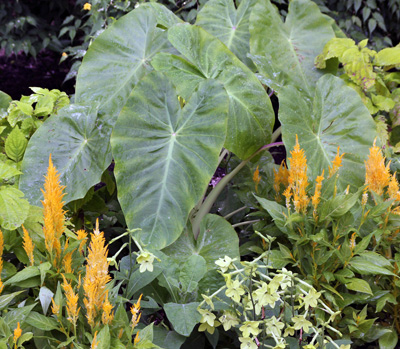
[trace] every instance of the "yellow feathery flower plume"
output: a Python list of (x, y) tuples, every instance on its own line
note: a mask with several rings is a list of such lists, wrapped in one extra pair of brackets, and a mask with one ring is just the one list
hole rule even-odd
[(333, 176), (339, 169), (342, 165), (342, 158), (345, 154), (339, 155), (340, 146), (338, 146), (337, 150), (337, 154), (332, 162), (332, 167), (329, 168), (329, 178)]
[(132, 329), (134, 329), (140, 321), (141, 313), (139, 313), (140, 309), (140, 302), (142, 297), (142, 293), (139, 297), (138, 301), (134, 304), (132, 306), (130, 310), (132, 314), (132, 319), (131, 323)]
[(96, 331), (93, 338), (91, 346), (91, 349), (97, 349), (99, 341), (98, 343), (97, 338), (97, 331)]
[[(73, 253), (75, 250), (72, 251), (64, 255), (63, 260), (63, 266), (65, 273), (73, 273), (72, 264), (72, 257)], [(69, 245), (69, 239), (67, 239), (64, 246), (64, 254), (67, 250)]]
[(273, 169), (274, 175), (274, 184), (273, 186), (276, 193), (276, 200), (279, 202), (281, 198), (279, 194), (280, 190), (280, 184), (283, 184), (285, 187), (288, 186), (288, 182), (289, 172), (286, 166), (285, 161), (286, 160), (283, 160), (278, 170)]
[(80, 310), (78, 306), (78, 302), (79, 298), (78, 294), (75, 294), (71, 285), (66, 279), (64, 275), (62, 274), (63, 279), (63, 283), (62, 286), (64, 290), (67, 302), (67, 308), (68, 318), (67, 318), (75, 327), (76, 325), (76, 321), (77, 321)]
[(314, 194), (311, 199), (314, 209), (313, 214), (315, 220), (317, 217), (317, 208), (320, 202), (320, 198), (322, 185), (322, 181), (324, 180), (324, 170), (323, 170), (321, 175), (316, 177), (316, 183), (315, 190)]
[(103, 232), (100, 232), (98, 226), (98, 221), (97, 219), (95, 231), (91, 235), (91, 242), (88, 251), (86, 270), (86, 275), (83, 281), (83, 286), (85, 294), (84, 302), (87, 313), (87, 318), (90, 326), (94, 326), (94, 321), (98, 311), (102, 308), (106, 294), (106, 285), (111, 279), (108, 273), (109, 262), (107, 260), (108, 252)]
[(14, 334), (13, 341), (14, 339), (15, 348), (17, 348), (17, 340), (21, 337), (22, 333), (22, 329), (20, 328), (20, 324), (18, 321), (17, 326), (17, 327), (18, 328), (14, 329)]
[(308, 185), (307, 170), (307, 160), (303, 149), (301, 149), (298, 141), (298, 137), (296, 134), (296, 144), (293, 151), (291, 151), (290, 166), (288, 181), (290, 187), (293, 193), (293, 199), (294, 205), (296, 212), (305, 212), (309, 201), (306, 191)]
[(387, 191), (390, 199), (393, 199), (397, 201), (400, 201), (400, 197), (399, 184), (396, 178), (396, 172), (392, 175), (391, 175)]
[(258, 185), (261, 179), (261, 176), (259, 174), (259, 167), (258, 165), (253, 175), (253, 180), (255, 184), (255, 189), (257, 193), (258, 191)]
[(24, 231), (23, 242), (23, 247), (29, 259), (31, 267), (32, 266), (34, 265), (34, 255), (33, 253), (35, 245), (34, 245), (32, 240), (28, 232), (22, 224), (23, 233)]
[(60, 310), (60, 305), (56, 303), (55, 302), (53, 298), (50, 300), (52, 301), (52, 305), (51, 309), (53, 314), (58, 315)]
[(113, 307), (108, 298), (108, 292), (107, 290), (106, 297), (105, 302), (104, 302), (102, 307), (103, 311), (102, 317), (102, 321), (104, 325), (111, 324), (111, 321), (112, 323), (114, 317), (114, 313), (112, 311)]
[(84, 254), (84, 247), (86, 243), (87, 237), (87, 233), (82, 229), (81, 229), (77, 231), (77, 238), (80, 242), (81, 241), (78, 249), (80, 253)]
[(44, 190), (42, 190), (45, 199), (42, 202), (44, 210), (44, 225), (43, 229), (46, 247), (49, 252), (51, 257), (53, 257), (53, 251), (55, 251), (57, 260), (59, 260), (61, 256), (61, 249), (60, 238), (64, 231), (65, 220), (63, 207), (64, 203), (62, 199), (65, 194), (63, 192), (64, 186), (61, 186), (58, 173), (52, 162), (50, 153), (49, 160), (49, 165), (45, 179)]
[(368, 157), (367, 161), (365, 161), (366, 168), (365, 183), (369, 191), (372, 191), (381, 196), (385, 187), (389, 184), (390, 180), (390, 175), (389, 170), (390, 162), (385, 168), (385, 159), (379, 147), (375, 145), (376, 141), (375, 138), (373, 145), (370, 149), (370, 153)]
[(136, 334), (135, 338), (134, 339), (134, 345), (135, 345), (140, 341), (139, 332), (139, 330)]
[[(0, 275), (3, 269), (3, 257), (2, 259), (4, 248), (4, 240), (3, 233), (0, 229)], [(0, 293), (1, 293), (4, 287), (3, 283), (0, 276)]]

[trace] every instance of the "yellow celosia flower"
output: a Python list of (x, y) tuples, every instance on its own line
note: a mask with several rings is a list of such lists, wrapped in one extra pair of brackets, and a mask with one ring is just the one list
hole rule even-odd
[(87, 10), (90, 11), (91, 10), (91, 6), (93, 6), (89, 3), (85, 3), (83, 7), (83, 10)]
[(77, 238), (80, 242), (81, 240), (79, 247), (79, 252), (83, 254), (84, 254), (84, 247), (86, 243), (87, 237), (87, 233), (82, 229), (81, 229), (77, 231)]
[(28, 232), (22, 224), (23, 233), (24, 231), (23, 242), (23, 247), (29, 259), (31, 267), (34, 263), (34, 255), (33, 253), (35, 245), (34, 245), (32, 240), (30, 237)]
[(321, 175), (316, 177), (316, 183), (315, 190), (314, 194), (311, 199), (313, 207), (314, 207), (313, 215), (315, 220), (317, 217), (317, 209), (318, 205), (320, 202), (320, 197), (322, 185), (322, 181), (324, 180), (324, 170), (323, 170)]
[(114, 313), (112, 311), (113, 307), (108, 298), (108, 293), (107, 291), (105, 301), (103, 304), (102, 308), (103, 312), (102, 317), (102, 321), (104, 325), (111, 324), (111, 321), (112, 323), (114, 317)]
[(280, 195), (279, 197), (280, 188), (280, 184), (283, 184), (285, 187), (288, 186), (288, 182), (289, 172), (286, 166), (285, 161), (286, 160), (283, 160), (277, 172), (274, 167), (274, 170), (273, 168), (274, 176), (274, 184), (273, 186), (276, 193), (276, 200), (280, 202)]
[(139, 334), (139, 330), (136, 334), (136, 335), (134, 339), (134, 345), (135, 345), (140, 341)]
[(64, 275), (62, 275), (63, 279), (63, 283), (62, 286), (64, 290), (67, 302), (67, 308), (68, 318), (67, 318), (75, 327), (76, 325), (76, 321), (77, 321), (80, 309), (78, 306), (78, 302), (79, 298), (78, 294), (75, 294), (70, 283), (65, 279)]
[(296, 136), (296, 144), (293, 151), (291, 151), (290, 166), (288, 182), (290, 187), (293, 194), (293, 201), (296, 212), (305, 212), (309, 201), (309, 199), (306, 193), (306, 189), (308, 185), (307, 170), (307, 160), (303, 149), (301, 149), (299, 144), (297, 134)]
[(135, 328), (139, 322), (140, 321), (141, 313), (139, 315), (140, 307), (140, 303), (142, 296), (142, 294), (141, 294), (138, 300), (135, 304), (133, 304), (130, 310), (132, 314), (132, 319), (131, 324), (132, 328)]
[(53, 298), (52, 299), (52, 305), (51, 309), (53, 314), (58, 315), (60, 310), (60, 305), (56, 303), (55, 302)]
[(332, 167), (329, 168), (329, 178), (333, 176), (339, 169), (342, 165), (342, 158), (345, 154), (339, 155), (340, 146), (338, 146), (337, 150), (337, 154), (332, 162)]
[(93, 338), (91, 346), (91, 349), (97, 349), (99, 341), (98, 343), (97, 338), (97, 331), (96, 331)]
[[(64, 272), (67, 273), (73, 273), (72, 264), (72, 257), (73, 253), (75, 250), (72, 251), (64, 255), (63, 260), (63, 264)], [(67, 239), (64, 246), (64, 254), (67, 250), (69, 245), (69, 239)]]
[(259, 174), (259, 167), (258, 165), (253, 175), (253, 180), (255, 184), (255, 189), (257, 193), (258, 191), (258, 185), (261, 179), (261, 176)]
[(19, 338), (21, 337), (22, 333), (22, 329), (20, 328), (20, 324), (18, 321), (17, 326), (17, 327), (18, 328), (14, 329), (14, 337), (13, 339), (15, 344), (15, 348), (17, 347), (16, 343)]
[(59, 175), (52, 162), (50, 153), (49, 160), (49, 165), (45, 179), (44, 190), (42, 190), (45, 199), (42, 202), (44, 210), (43, 212), (44, 216), (44, 225), (43, 229), (46, 247), (52, 258), (54, 250), (55, 252), (57, 260), (59, 260), (61, 255), (61, 248), (60, 239), (64, 231), (65, 218), (64, 216), (65, 212), (63, 208), (64, 203), (62, 199), (65, 194), (62, 190), (66, 187), (60, 185)]
[(89, 323), (93, 328), (95, 318), (97, 314), (97, 310), (102, 308), (106, 294), (106, 290), (105, 290), (107, 283), (112, 279), (108, 274), (109, 261), (108, 263), (107, 258), (108, 252), (103, 234), (98, 228), (98, 220), (97, 220), (95, 229), (93, 234), (91, 234), (91, 242), (88, 251), (86, 270), (86, 275), (83, 281), (83, 286), (85, 294), (84, 302), (87, 313), (87, 318)]
[(366, 176), (365, 183), (369, 191), (372, 191), (381, 196), (385, 187), (389, 184), (390, 180), (390, 175), (389, 170), (390, 162), (385, 168), (385, 160), (379, 147), (375, 145), (376, 139), (370, 149), (370, 153), (368, 158), (365, 163), (366, 167)]
[(396, 172), (392, 175), (391, 175), (387, 191), (388, 191), (389, 198), (398, 201), (400, 201), (400, 197), (399, 184), (396, 178)]

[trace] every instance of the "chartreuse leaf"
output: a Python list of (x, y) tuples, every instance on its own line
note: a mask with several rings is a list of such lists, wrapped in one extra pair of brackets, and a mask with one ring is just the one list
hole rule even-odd
[(108, 325), (105, 325), (100, 331), (98, 334), (97, 339), (98, 343), (97, 348), (100, 349), (110, 349), (110, 343), (111, 339), (110, 332)]
[(255, 69), (253, 62), (247, 56), (250, 50), (249, 41), (250, 37), (249, 26), (249, 17), (256, 0), (242, 0), (236, 10), (233, 0), (209, 0), (199, 12), (195, 24), (200, 26), (208, 32), (220, 40), (244, 63), (251, 69)]
[(202, 256), (198, 255), (192, 255), (182, 266), (181, 271), (180, 269), (179, 279), (181, 283), (183, 292), (188, 293), (194, 292), (198, 286), (198, 282), (202, 279), (207, 270), (206, 265), (206, 261)]
[(326, 60), (333, 58), (338, 58), (343, 65), (344, 70), (350, 79), (359, 86), (366, 90), (375, 84), (376, 75), (373, 70), (372, 59), (376, 54), (376, 52), (365, 47), (366, 41), (361, 42), (358, 46), (355, 44), (354, 40), (346, 38), (332, 38), (325, 46), (321, 54), (316, 57), (315, 62), (317, 68), (323, 69), (326, 65)]
[(374, 64), (376, 65), (383, 66), (396, 65), (400, 65), (400, 46), (395, 46), (397, 47), (385, 48), (378, 52), (375, 58)]
[(358, 292), (365, 293), (372, 295), (373, 295), (372, 291), (370, 286), (365, 280), (356, 278), (351, 278), (353, 279), (349, 279), (347, 283), (345, 285), (347, 289)]
[(205, 259), (208, 270), (216, 268), (215, 261), (226, 256), (239, 259), (239, 241), (236, 233), (229, 222), (220, 216), (211, 214), (207, 214), (203, 219), (200, 226), (200, 232), (196, 242), (191, 231), (185, 231), (176, 242), (163, 250), (163, 252), (179, 263), (186, 262), (191, 255), (195, 254), (199, 255)]
[(12, 166), (9, 165), (5, 163), (0, 163), (0, 180), (7, 180), (17, 175), (22, 174), (22, 172), (21, 172)]
[(115, 122), (116, 118), (126, 101), (133, 88), (140, 79), (152, 69), (150, 62), (153, 56), (158, 52), (171, 51), (171, 46), (167, 39), (167, 34), (164, 30), (157, 27), (157, 17), (150, 6), (141, 6), (122, 17), (95, 39), (85, 55), (78, 73), (76, 87), (76, 101), (84, 103), (93, 102), (99, 102), (101, 106), (101, 111), (106, 119), (112, 119), (111, 123)]
[(163, 306), (168, 319), (171, 323), (175, 331), (183, 336), (188, 337), (191, 333), (195, 325), (200, 321), (201, 317), (200, 313), (197, 310), (197, 308), (200, 303), (196, 302), (183, 304), (171, 303), (167, 303)]
[(301, 93), (292, 86), (287, 87), (280, 92), (280, 111), (279, 116), (282, 126), (283, 140), (287, 149), (293, 149), (297, 133), (300, 146), (305, 152), (309, 171), (308, 175), (310, 179), (314, 179), (325, 169), (325, 177), (329, 172), (329, 168), (337, 153), (337, 149), (340, 145), (340, 153), (346, 153), (342, 159), (342, 167), (340, 168), (337, 182), (338, 190), (345, 190), (348, 184), (358, 188), (365, 182), (365, 170), (364, 161), (367, 157), (374, 138), (377, 137), (376, 126), (367, 109), (356, 92), (345, 84), (341, 79), (330, 75), (325, 75), (318, 81), (315, 93), (312, 100), (304, 98)]
[(9, 105), (12, 100), (11, 96), (2, 91), (0, 91), (0, 110), (2, 109), (6, 109), (5, 110), (9, 107)]
[(50, 153), (52, 155), (52, 160), (60, 176), (61, 183), (66, 186), (66, 194), (63, 199), (66, 203), (84, 197), (88, 189), (100, 181), (101, 175), (111, 162), (111, 156), (109, 140), (111, 132), (111, 126), (105, 123), (101, 124), (97, 118), (97, 112), (95, 108), (71, 104), (59, 111), (57, 117), (49, 117), (32, 137), (27, 148), (22, 165), (23, 174), (20, 178), (20, 187), (32, 205), (42, 206), (40, 202), (43, 196), (41, 189), (44, 183), (44, 177), (47, 171)]
[(0, 187), (0, 227), (5, 229), (12, 230), (17, 229), (25, 220), (28, 216), (29, 210), (29, 202), (23, 198), (24, 194), (19, 190), (13, 187), (8, 186)]
[(115, 171), (119, 199), (129, 229), (141, 228), (137, 235), (145, 245), (150, 244), (152, 248), (160, 249), (174, 242), (182, 232), (190, 211), (200, 199), (217, 166), (219, 153), (224, 143), (228, 108), (228, 99), (225, 91), (221, 85), (215, 81), (209, 80), (200, 84), (197, 91), (187, 101), (185, 106), (181, 109), (177, 95), (171, 82), (163, 74), (154, 72), (143, 78), (134, 90), (121, 113), (113, 132), (111, 141), (115, 162)]
[(19, 128), (17, 125), (11, 132), (6, 139), (5, 144), (5, 151), (7, 156), (11, 159), (17, 162), (21, 161), (23, 157), (28, 141), (25, 137), (23, 133)]
[(290, 2), (288, 14), (284, 23), (276, 7), (268, 0), (260, 0), (255, 4), (250, 17), (250, 48), (251, 56), (259, 71), (265, 79), (262, 81), (279, 93), (283, 86), (290, 85), (312, 97), (317, 80), (323, 73), (314, 68), (314, 59), (322, 50), (324, 46), (334, 35), (331, 23), (320, 11), (317, 5), (309, 0), (295, 0)]
[(183, 24), (178, 24), (168, 29), (168, 38), (174, 46), (184, 57), (160, 53), (153, 59), (152, 64), (156, 70), (166, 73), (172, 80), (177, 89), (179, 95), (185, 99), (189, 98), (191, 94), (203, 79), (215, 79), (223, 85), (229, 97), (229, 112), (227, 137), (224, 146), (241, 158), (246, 158), (261, 146), (269, 143), (274, 122), (274, 113), (268, 96), (265, 90), (252, 72), (220, 41), (200, 27)]

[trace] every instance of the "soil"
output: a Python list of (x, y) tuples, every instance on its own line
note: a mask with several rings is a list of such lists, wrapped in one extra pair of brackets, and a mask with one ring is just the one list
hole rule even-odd
[(60, 54), (50, 51), (44, 50), (37, 55), (36, 59), (31, 56), (27, 56), (23, 53), (16, 55), (14, 54), (8, 57), (4, 56), (4, 52), (0, 51), (0, 90), (10, 95), (13, 100), (19, 100), (22, 95), (29, 95), (33, 92), (28, 87), (38, 87), (52, 89), (58, 89), (70, 95), (74, 94), (74, 86), (75, 82), (73, 79), (63, 82), (70, 68), (67, 62), (59, 64)]

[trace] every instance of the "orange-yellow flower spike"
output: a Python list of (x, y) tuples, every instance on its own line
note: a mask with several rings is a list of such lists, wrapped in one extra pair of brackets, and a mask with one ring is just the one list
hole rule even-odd
[(31, 267), (32, 266), (34, 265), (34, 255), (33, 253), (35, 245), (34, 245), (32, 240), (28, 232), (22, 224), (23, 233), (24, 231), (23, 242), (23, 247), (29, 259)]
[(313, 207), (314, 207), (313, 215), (315, 219), (317, 216), (317, 208), (320, 202), (320, 198), (322, 185), (322, 181), (324, 180), (324, 170), (323, 170), (321, 175), (316, 177), (316, 183), (315, 190), (314, 194), (311, 199)]
[(63, 278), (63, 282), (62, 286), (64, 290), (67, 302), (67, 309), (68, 317), (67, 319), (75, 326), (79, 315), (80, 309), (78, 306), (79, 295), (74, 293), (74, 292), (71, 285), (66, 279), (63, 274), (62, 276)]
[(17, 326), (17, 327), (18, 328), (14, 329), (14, 336), (13, 338), (15, 344), (20, 337), (21, 337), (22, 333), (22, 329), (20, 328), (20, 324), (18, 321)]
[(396, 172), (392, 175), (391, 175), (387, 191), (389, 196), (389, 199), (394, 199), (392, 200), (400, 201), (400, 197), (399, 184), (396, 178)]
[(114, 313), (112, 311), (113, 307), (108, 298), (108, 293), (107, 291), (105, 301), (103, 304), (102, 308), (103, 312), (102, 317), (102, 321), (104, 325), (111, 324), (111, 321), (112, 323), (114, 317)]
[(59, 175), (51, 160), (51, 153), (49, 159), (49, 165), (45, 179), (44, 190), (42, 190), (45, 199), (42, 202), (44, 210), (44, 223), (43, 232), (44, 234), (46, 247), (52, 257), (54, 251), (58, 260), (61, 258), (61, 251), (60, 238), (64, 231), (65, 221), (65, 212), (63, 208), (64, 203), (62, 199), (65, 194), (62, 189), (66, 188), (60, 184)]
[(389, 169), (390, 163), (385, 167), (385, 159), (379, 147), (375, 145), (376, 139), (370, 149), (370, 153), (368, 158), (365, 163), (366, 167), (366, 176), (365, 183), (367, 186), (368, 190), (374, 192), (379, 195), (383, 195), (384, 188), (389, 184), (390, 180), (390, 176)]
[(91, 346), (91, 349), (97, 349), (99, 341), (98, 343), (97, 338), (97, 331), (96, 331), (93, 338)]
[(332, 167), (329, 168), (329, 178), (333, 176), (339, 169), (342, 165), (342, 159), (345, 154), (346, 153), (339, 155), (340, 147), (339, 145), (337, 149), (337, 154), (332, 162)]
[(276, 197), (277, 201), (280, 201), (280, 195), (279, 197), (280, 188), (280, 184), (282, 184), (286, 187), (288, 184), (289, 172), (286, 166), (285, 161), (286, 160), (283, 160), (278, 170), (273, 169), (274, 175), (274, 184), (273, 186), (276, 193)]
[(261, 177), (259, 173), (259, 167), (258, 165), (253, 175), (253, 180), (255, 184), (255, 189), (257, 193), (258, 191), (258, 185), (261, 179)]
[(296, 134), (296, 144), (293, 151), (291, 151), (290, 166), (289, 174), (288, 183), (291, 188), (293, 192), (293, 199), (294, 205), (296, 212), (305, 212), (309, 201), (309, 199), (306, 193), (306, 189), (308, 185), (307, 170), (307, 160), (303, 149), (301, 149), (298, 141), (298, 137)]
[(134, 345), (135, 345), (140, 341), (139, 332), (139, 330), (136, 334), (135, 338), (134, 339)]

